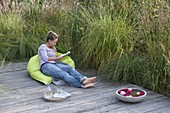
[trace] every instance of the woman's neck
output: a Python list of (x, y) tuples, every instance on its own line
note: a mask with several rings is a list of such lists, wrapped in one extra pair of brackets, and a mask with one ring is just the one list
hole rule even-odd
[(48, 43), (44, 44), (49, 48), (55, 50), (56, 50), (55, 47), (51, 47)]
[(47, 43), (44, 44), (49, 48), (53, 48)]

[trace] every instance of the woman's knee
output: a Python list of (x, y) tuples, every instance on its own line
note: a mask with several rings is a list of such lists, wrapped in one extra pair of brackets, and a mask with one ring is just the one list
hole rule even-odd
[(68, 72), (73, 69), (70, 65), (58, 64), (57, 63), (57, 67), (58, 67), (63, 70)]

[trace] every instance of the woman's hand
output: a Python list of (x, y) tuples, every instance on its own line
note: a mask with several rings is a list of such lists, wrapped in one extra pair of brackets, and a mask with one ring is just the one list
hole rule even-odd
[(55, 58), (57, 59), (55, 60), (60, 60), (64, 57), (61, 56), (59, 56)]

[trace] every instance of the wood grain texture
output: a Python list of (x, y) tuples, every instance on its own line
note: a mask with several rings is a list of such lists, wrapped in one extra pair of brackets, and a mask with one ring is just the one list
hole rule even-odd
[[(68, 86), (60, 86), (63, 90), (68, 92), (73, 95), (69, 98), (68, 98), (62, 102), (47, 102), (42, 99), (43, 93), (47, 87), (41, 83), (34, 80), (30, 77), (26, 70), (27, 63), (26, 62), (22, 63), (11, 63), (7, 64), (0, 68), (0, 113), (140, 113), (170, 113), (170, 98), (160, 94), (145, 89), (149, 95), (146, 96), (145, 100), (139, 103), (126, 103), (119, 100), (116, 97), (115, 91), (120, 88), (126, 87), (140, 87), (136, 85), (125, 83), (108, 83), (98, 79), (98, 83), (95, 87), (87, 89), (76, 88)], [(81, 71), (81, 73), (88, 75), (89, 72)], [(57, 86), (53, 84), (49, 85), (53, 88), (56, 88)], [(141, 86), (140, 88), (144, 89)]]

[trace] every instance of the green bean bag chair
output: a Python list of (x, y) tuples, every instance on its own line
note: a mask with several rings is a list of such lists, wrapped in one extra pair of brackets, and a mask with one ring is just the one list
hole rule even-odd
[[(32, 57), (31, 57), (29, 61), (27, 66), (27, 70), (32, 78), (45, 84), (48, 84), (52, 82), (52, 77), (44, 75), (39, 69), (40, 69), (40, 62), (39, 57), (40, 56), (36, 55)], [(74, 61), (68, 56), (63, 57), (60, 61), (61, 61), (68, 64), (74, 68), (75, 68), (75, 66)], [(58, 55), (57, 56), (61, 54), (62, 53), (58, 53), (59, 52), (55, 53)]]

